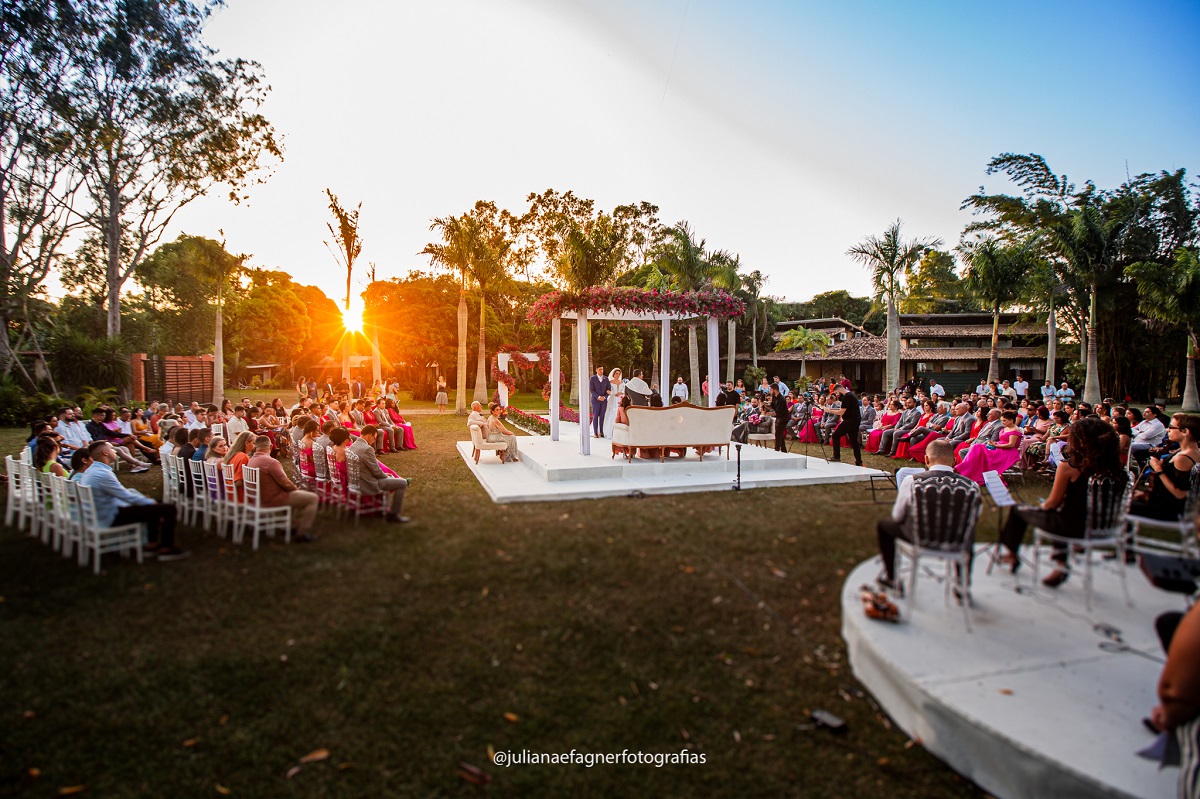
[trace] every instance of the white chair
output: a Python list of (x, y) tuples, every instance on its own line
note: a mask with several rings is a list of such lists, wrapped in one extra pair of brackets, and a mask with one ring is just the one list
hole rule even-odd
[(5, 457), (6, 474), (9, 480), (6, 509), (5, 522), (6, 526), (12, 526), (15, 519), (17, 530), (23, 530), (32, 519), (32, 510), (36, 493), (32, 486), (25, 481), (21, 461), (9, 455)]
[(30, 520), (30, 536), (41, 539), (42, 543), (49, 543), (49, 529), (46, 525), (50, 499), (48, 490), (42, 483), (38, 473), (30, 463), (22, 462), (17, 466), (27, 490), (28, 502), (28, 516)]
[(63, 557), (70, 558), (75, 551), (75, 546), (83, 548), (83, 522), (78, 503), (77, 483), (65, 478), (54, 477), (51, 481), (51, 493), (53, 509), (62, 538), (61, 552)]
[(1074, 550), (1082, 553), (1085, 571), (1084, 583), (1086, 608), (1090, 613), (1092, 606), (1093, 576), (1093, 563), (1092, 552), (1096, 549), (1113, 549), (1117, 555), (1115, 563), (1127, 604), (1133, 606), (1127, 587), (1125, 557), (1126, 518), (1131, 499), (1132, 485), (1123, 473), (1119, 478), (1096, 476), (1089, 478), (1084, 533), (1083, 538), (1073, 538), (1053, 534), (1038, 528), (1034, 529), (1035, 554), (1033, 580), (1034, 589), (1038, 590), (1039, 580), (1040, 549), (1043, 542), (1056, 543), (1068, 548), (1068, 553)]
[(186, 524), (192, 524), (195, 506), (189, 487), (191, 479), (188, 465), (189, 461), (180, 456), (171, 456), (175, 481), (174, 500), (178, 510), (179, 520)]
[(346, 453), (348, 481), (346, 494), (348, 510), (353, 510), (356, 524), (361, 515), (382, 515), (387, 512), (390, 507), (390, 492), (374, 495), (365, 494), (361, 491), (360, 480), (361, 465), (358, 456), (348, 449)]
[(237, 544), (242, 543), (244, 527), (242, 511), (244, 504), (239, 497), (238, 490), (235, 479), (234, 467), (229, 464), (220, 464), (220, 471), (221, 478), (224, 488), (224, 501), (225, 515), (224, 520), (230, 524), (232, 541)]
[(474, 462), (478, 464), (481, 451), (486, 450), (495, 450), (503, 463), (504, 458), (504, 453), (507, 449), (507, 443), (501, 442), (489, 442), (484, 438), (478, 425), (468, 425), (470, 431), (473, 447), (473, 454)]
[(44, 543), (49, 543), (56, 552), (61, 550), (66, 532), (61, 523), (61, 518), (53, 500), (54, 481), (64, 479), (45, 472), (37, 472), (39, 501), (42, 507), (41, 514), (41, 536)]
[(225, 523), (229, 514), (229, 504), (226, 500), (226, 495), (222, 483), (221, 462), (206, 458), (202, 465), (207, 500), (211, 509), (212, 518), (215, 522), (217, 535), (225, 537)]
[[(1195, 524), (1196, 513), (1200, 506), (1200, 463), (1191, 468), (1189, 488), (1182, 513), (1177, 519), (1163, 520), (1130, 514), (1126, 517), (1131, 533), (1131, 548), (1137, 551), (1163, 551), (1195, 557), (1197, 546)], [(1178, 542), (1151, 537), (1138, 537), (1142, 527), (1178, 533), (1179, 538)]]
[(87, 486), (76, 484), (80, 514), (82, 519), (82, 540), (79, 552), (79, 565), (86, 565), (89, 553), (94, 553), (94, 573), (99, 575), (102, 555), (118, 551), (127, 556), (131, 550), (135, 553), (139, 564), (143, 562), (142, 540), (143, 536), (143, 525), (136, 523), (106, 527), (100, 525), (95, 507), (92, 489)]
[(227, 427), (222, 423), (216, 423), (210, 426), (212, 436), (213, 438), (220, 437), (224, 439), (229, 443), (231, 443), (226, 434)]
[[(901, 539), (896, 540), (897, 554), (907, 556), (912, 562), (908, 591), (909, 612), (915, 609), (915, 599), (920, 560), (927, 557), (942, 560), (945, 565), (945, 598), (947, 602), (952, 584), (957, 586), (967, 631), (971, 633), (970, 614), (970, 568), (974, 542), (974, 533), (982, 508), (982, 498), (978, 487), (954, 474), (933, 472), (909, 479), (914, 481), (912, 502), (906, 527), (913, 537), (912, 543)], [(955, 577), (950, 576), (953, 567)]]
[(207, 483), (203, 461), (189, 460), (187, 464), (191, 481), (194, 491), (192, 498), (193, 508), (193, 515), (202, 518), (203, 528), (208, 530), (216, 516), (216, 507), (211, 497)]
[(291, 506), (265, 506), (261, 505), (260, 480), (260, 470), (255, 467), (243, 466), (242, 470), (245, 500), (241, 508), (245, 525), (251, 527), (253, 536), (252, 545), (254, 550), (258, 549), (261, 533), (273, 536), (276, 531), (283, 530), (286, 542), (290, 543), (292, 515)]
[(171, 473), (172, 458), (168, 456), (160, 459), (163, 479), (162, 500), (163, 503), (172, 503), (174, 500), (174, 496), (177, 484)]

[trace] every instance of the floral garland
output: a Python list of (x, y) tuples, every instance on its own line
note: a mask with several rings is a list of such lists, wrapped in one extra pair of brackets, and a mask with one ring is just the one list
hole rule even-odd
[(709, 289), (693, 292), (684, 292), (626, 287), (593, 287), (579, 292), (552, 291), (539, 298), (531, 307), (527, 314), (528, 320), (537, 325), (547, 325), (567, 312), (592, 311), (627, 311), (637, 313), (668, 313), (683, 317), (708, 316), (726, 319), (742, 316), (746, 305), (741, 299), (726, 291)]
[[(512, 423), (536, 435), (550, 435), (550, 422), (543, 416), (533, 414), (510, 406), (507, 410), (507, 416)], [(573, 409), (564, 405), (559, 408), (560, 420), (575, 423), (579, 423), (579, 413)]]

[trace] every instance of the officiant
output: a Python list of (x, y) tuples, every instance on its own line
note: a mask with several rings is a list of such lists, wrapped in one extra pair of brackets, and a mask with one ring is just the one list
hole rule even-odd
[(644, 380), (644, 371), (640, 369), (633, 370), (633, 376), (625, 385), (625, 394), (630, 397), (632, 405), (637, 406), (649, 406), (652, 392), (651, 388)]

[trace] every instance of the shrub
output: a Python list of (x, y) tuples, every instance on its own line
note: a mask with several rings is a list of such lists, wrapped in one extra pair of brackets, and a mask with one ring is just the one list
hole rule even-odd
[(124, 344), (120, 338), (95, 338), (78, 331), (69, 331), (59, 328), (51, 335), (49, 345), (51, 365), (60, 384), (72, 390), (80, 390), (86, 385), (97, 384), (114, 387), (119, 393), (130, 385), (130, 360)]

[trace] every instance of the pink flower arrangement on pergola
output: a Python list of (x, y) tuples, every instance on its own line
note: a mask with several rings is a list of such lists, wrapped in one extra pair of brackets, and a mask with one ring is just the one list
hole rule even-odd
[(685, 292), (627, 287), (593, 287), (579, 292), (552, 291), (539, 298), (528, 311), (527, 318), (536, 325), (546, 325), (568, 313), (583, 311), (594, 312), (618, 311), (636, 313), (665, 313), (680, 319), (694, 317), (737, 318), (745, 313), (745, 302), (729, 292), (713, 289)]

